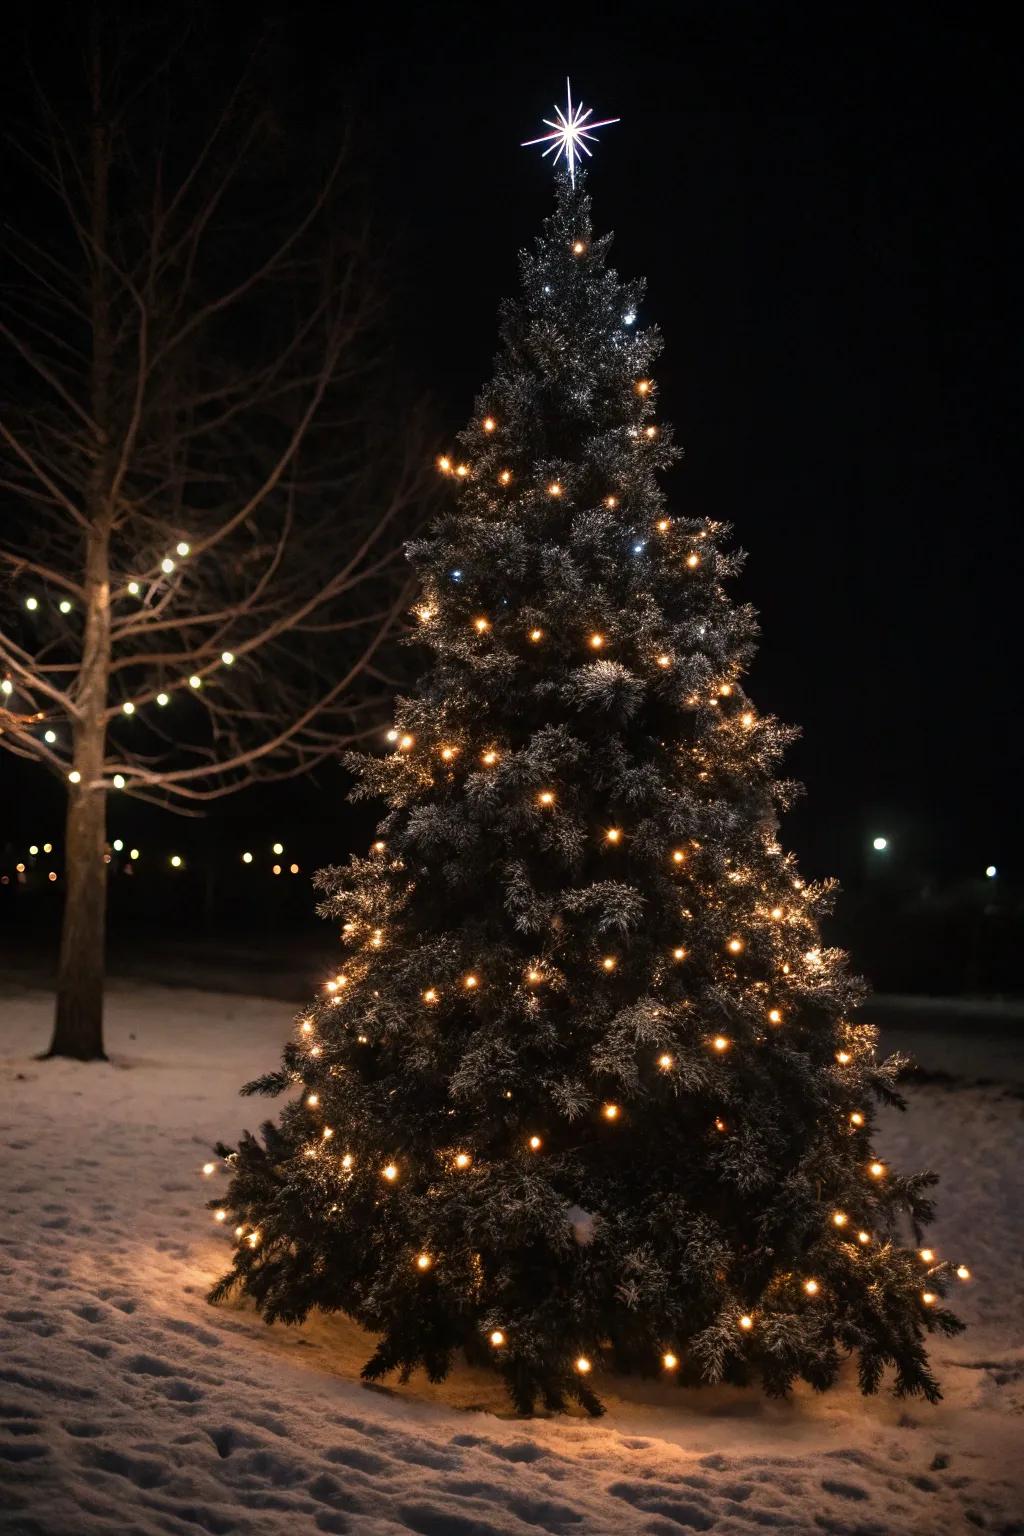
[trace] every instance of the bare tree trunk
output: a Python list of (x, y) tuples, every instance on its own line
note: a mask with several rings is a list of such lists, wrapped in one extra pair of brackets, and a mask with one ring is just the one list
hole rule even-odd
[(47, 1055), (87, 1060), (105, 1060), (102, 1025), (106, 900), (105, 827), (106, 789), (90, 785), (85, 764), (102, 763), (103, 724), (101, 719), (79, 733), (76, 761), (82, 765), (83, 783), (72, 787), (68, 800), (65, 853), (66, 887), (61, 939), (54, 1034)]
[(91, 297), (92, 347), (90, 393), (96, 441), (87, 494), (87, 513), (84, 634), (77, 692), (73, 763), (78, 780), (69, 785), (65, 854), (66, 888), (59, 963), (55, 1028), (48, 1055), (88, 1060), (105, 1060), (102, 1030), (106, 900), (105, 828), (107, 791), (103, 783), (111, 652), (110, 547), (112, 512), (110, 501), (111, 443), (109, 430), (111, 367), (110, 311), (106, 261), (110, 151), (109, 132), (103, 109), (103, 78), (98, 36), (94, 26), (92, 52), (91, 213)]

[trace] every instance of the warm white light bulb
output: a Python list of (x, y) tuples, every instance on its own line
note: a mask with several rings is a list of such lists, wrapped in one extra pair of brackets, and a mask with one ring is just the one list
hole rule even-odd
[(160, 692), (156, 697), (157, 704), (162, 707), (166, 706), (169, 702), (169, 695), (165, 692)]
[(58, 606), (61, 613), (66, 615), (72, 611), (72, 603), (66, 599), (60, 602)]
[(135, 704), (130, 700), (125, 700), (122, 706), (123, 713), (130, 716), (135, 712)]
[(161, 569), (165, 575), (173, 572), (175, 568), (175, 561), (169, 557), (165, 557), (161, 563)]
[(184, 558), (188, 556), (190, 552), (190, 545), (185, 541), (180, 541), (176, 547), (176, 551), (180, 558)]
[(247, 851), (242, 854), (242, 862), (246, 864), (251, 864), (253, 861), (253, 854), (249, 851)]
[(234, 665), (235, 657), (234, 653), (229, 650), (225, 650), (221, 655), (221, 659), (224, 664), (228, 666)]
[(275, 842), (272, 846), (272, 853), (278, 856), (282, 855), (284, 851), (284, 845), (280, 842)]
[(202, 687), (202, 678), (197, 674), (192, 674), (188, 679), (190, 687), (196, 690)]
[(130, 595), (138, 595), (141, 589), (139, 582), (133, 580), (128, 583), (127, 589)]

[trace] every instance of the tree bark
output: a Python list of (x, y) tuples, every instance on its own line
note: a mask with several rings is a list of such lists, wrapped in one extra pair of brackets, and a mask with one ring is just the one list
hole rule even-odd
[(73, 762), (78, 781), (69, 785), (65, 849), (66, 890), (61, 939), (54, 1034), (47, 1055), (87, 1060), (105, 1060), (102, 1029), (107, 870), (105, 859), (106, 789), (103, 782), (111, 647), (110, 580), (109, 557), (113, 509), (110, 503), (111, 467), (111, 354), (110, 309), (106, 261), (110, 156), (109, 130), (104, 112), (102, 63), (95, 17), (91, 54), (92, 109), (91, 156), (91, 341), (90, 396), (96, 437), (86, 499), (85, 602), (82, 660), (78, 677)]

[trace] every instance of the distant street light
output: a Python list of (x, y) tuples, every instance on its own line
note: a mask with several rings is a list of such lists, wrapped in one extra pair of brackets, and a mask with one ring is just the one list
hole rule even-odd
[(888, 839), (883, 836), (876, 836), (873, 841), (873, 846), (874, 850), (880, 852), (885, 851), (888, 847)]

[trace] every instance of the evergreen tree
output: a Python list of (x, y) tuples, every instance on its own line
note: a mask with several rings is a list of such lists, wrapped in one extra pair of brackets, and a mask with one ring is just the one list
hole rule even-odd
[(503, 307), (497, 369), (444, 471), (453, 481), (452, 509), (409, 553), (422, 581), (418, 637), (432, 655), (415, 696), (398, 701), (393, 753), (356, 760), (357, 796), (383, 797), (389, 807), (369, 855), (319, 873), (323, 916), (342, 922), (343, 969), (300, 1018), (280, 1071), (249, 1085), (247, 1092), (301, 1091), (274, 1122), (229, 1152), (234, 1177), (216, 1215), (239, 1225), (235, 1264), (211, 1295), (242, 1289), (270, 1321), (341, 1309), (381, 1338), (364, 1376), (422, 1368), (442, 1379), (457, 1349), (500, 1370), (519, 1409), (577, 1401), (599, 1413), (590, 1368), (673, 1374), (679, 1382), (760, 1381), (778, 1395), (800, 1377), (823, 1390), (852, 1351), (866, 1393), (894, 1366), (896, 1392), (938, 1397), (922, 1336), (962, 1326), (941, 1303), (952, 1269), (902, 1242), (930, 1216), (930, 1173), (904, 1177), (877, 1161), (870, 1142), (873, 1103), (898, 1103), (899, 1058), (878, 1061), (874, 1028), (850, 1021), (862, 989), (816, 926), (832, 888), (805, 882), (778, 843), (776, 814), (793, 792), (772, 775), (791, 732), (754, 708), (742, 681), (757, 633), (753, 612), (725, 594), (740, 563), (721, 524), (668, 511), (656, 477), (680, 455), (656, 413), (658, 330), (637, 323), (643, 285), (621, 281), (605, 262), (611, 237), (594, 238), (583, 176), (559, 181), (556, 209), (522, 266), (522, 296)]

